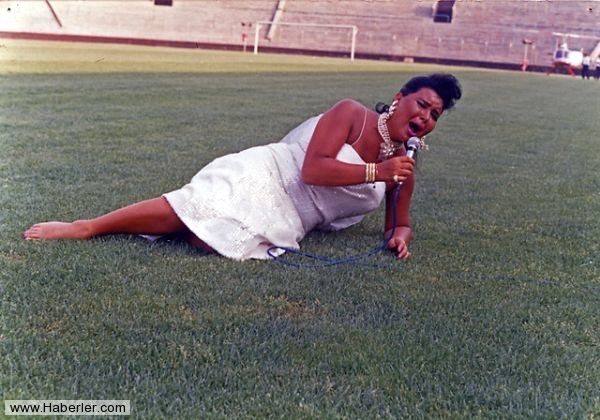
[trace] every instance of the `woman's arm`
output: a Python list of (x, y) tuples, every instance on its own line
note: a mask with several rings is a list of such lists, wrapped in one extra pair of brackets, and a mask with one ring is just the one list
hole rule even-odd
[(412, 175), (402, 184), (395, 207), (394, 200), (396, 196), (396, 185), (386, 191), (385, 239), (388, 239), (393, 230), (393, 235), (388, 243), (388, 247), (392, 250), (397, 253), (398, 258), (404, 259), (409, 257), (408, 245), (412, 237), (412, 231), (410, 223), (410, 204), (414, 188), (414, 175)]
[(302, 169), (302, 177), (305, 183), (309, 184), (325, 186), (356, 185), (365, 182), (365, 165), (351, 164), (337, 161), (336, 157), (343, 145), (359, 136), (365, 114), (365, 109), (361, 104), (349, 99), (345, 99), (336, 104), (322, 115), (316, 127), (307, 149)]
[[(354, 142), (361, 134), (365, 120), (365, 112), (369, 112), (364, 106), (353, 100), (346, 99), (339, 102), (323, 114), (318, 123), (308, 146), (302, 169), (302, 180), (307, 184), (326, 186), (356, 185), (366, 182), (366, 164), (350, 164), (336, 160), (337, 155), (344, 144)], [(390, 182), (396, 175), (401, 180), (405, 180), (412, 172), (415, 161), (405, 156), (398, 156), (376, 164), (376, 181)], [(369, 146), (361, 151), (361, 157), (366, 162), (377, 162), (381, 139), (369, 139), (369, 117), (367, 113), (367, 125), (362, 135), (366, 136), (360, 142), (365, 141)]]

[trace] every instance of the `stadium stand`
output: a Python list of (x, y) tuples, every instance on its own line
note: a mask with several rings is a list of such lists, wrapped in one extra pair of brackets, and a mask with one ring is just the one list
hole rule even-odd
[(560, 37), (552, 33), (570, 34), (569, 47), (592, 52), (600, 40), (600, 0), (570, 1), (540, 0), (507, 1), (489, 0), (454, 0), (449, 24), (440, 23), (433, 19), (441, 0), (206, 0), (200, 1), (178, 0), (143, 0), (133, 1), (99, 0), (74, 1), (68, 0), (0, 0), (0, 37), (11, 37), (108, 42), (121, 42), (198, 48), (241, 49), (243, 42), (253, 43), (257, 22), (270, 22), (275, 16), (281, 24), (260, 26), (258, 35), (260, 50), (298, 53), (349, 56), (351, 32), (346, 28), (311, 26), (286, 26), (281, 23), (289, 22), (306, 24), (353, 25), (357, 27), (356, 57), (463, 64), (486, 67), (520, 68), (526, 46), (530, 69), (545, 69), (550, 63), (551, 54)]

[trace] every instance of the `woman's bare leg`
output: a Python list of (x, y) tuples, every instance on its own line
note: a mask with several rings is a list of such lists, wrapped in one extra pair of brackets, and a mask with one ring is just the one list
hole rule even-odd
[(182, 233), (181, 238), (187, 242), (188, 244), (204, 251), (208, 253), (213, 253), (216, 251), (203, 241), (197, 237), (194, 233), (188, 229)]
[(88, 239), (95, 236), (120, 233), (158, 235), (175, 234), (188, 231), (186, 227), (177, 216), (164, 197), (158, 197), (133, 204), (119, 209), (93, 219), (79, 220), (72, 222), (50, 222), (35, 224), (23, 233), (26, 240), (34, 240), (43, 239), (47, 240), (66, 239)]

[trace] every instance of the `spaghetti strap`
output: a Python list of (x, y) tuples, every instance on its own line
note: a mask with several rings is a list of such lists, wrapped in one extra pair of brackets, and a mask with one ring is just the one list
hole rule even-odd
[(365, 128), (366, 124), (367, 117), (368, 111), (366, 107), (362, 126), (361, 131), (359, 134), (359, 135), (355, 141), (351, 143), (351, 146), (353, 146), (358, 143), (358, 142), (361, 138)]

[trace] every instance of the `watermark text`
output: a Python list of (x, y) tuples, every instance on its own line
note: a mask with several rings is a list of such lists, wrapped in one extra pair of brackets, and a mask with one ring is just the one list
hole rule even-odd
[(93, 416), (97, 415), (108, 416), (125, 416), (130, 415), (130, 400), (5, 400), (5, 415), (15, 416), (20, 415), (30, 416), (34, 415), (39, 416), (58, 416), (63, 415), (76, 416)]

